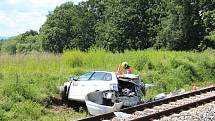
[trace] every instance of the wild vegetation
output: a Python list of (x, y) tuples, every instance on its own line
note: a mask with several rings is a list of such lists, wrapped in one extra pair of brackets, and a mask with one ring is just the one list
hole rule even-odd
[(41, 51), (61, 53), (66, 49), (72, 49), (77, 48), (82, 51), (86, 51), (90, 48), (95, 47), (99, 47), (114, 52), (123, 52), (126, 50), (143, 50), (149, 48), (168, 50), (196, 50), (201, 51), (210, 48), (215, 48), (215, 4), (215, 0), (137, 0), (133, 1), (129, 0), (87, 0), (89, 1), (79, 3), (77, 6), (70, 2), (65, 3), (57, 7), (47, 15), (47, 20), (41, 27), (39, 32), (31, 30), (17, 36), (11, 38), (2, 45), (1, 49), (3, 52), (7, 52), (11, 54), (18, 53), (27, 53), (33, 51)]
[[(88, 0), (75, 5), (71, 2), (68, 2), (56, 7), (55, 10), (49, 12), (46, 22), (42, 25), (39, 31), (30, 30), (16, 36), (0, 40), (0, 114), (0, 120), (52, 120), (67, 120), (76, 119), (88, 115), (86, 111), (80, 109), (79, 113), (73, 110), (64, 110), (58, 111), (49, 107), (51, 103), (51, 97), (58, 97), (58, 86), (62, 85), (70, 75), (77, 75), (92, 70), (116, 70), (119, 63), (126, 61), (130, 63), (135, 73), (140, 74), (143, 81), (147, 83), (154, 83), (156, 87), (148, 91), (146, 99), (150, 98), (159, 93), (164, 92), (168, 93), (176, 88), (183, 88), (189, 90), (195, 82), (198, 86), (204, 86), (214, 84), (215, 78), (215, 43), (215, 0), (137, 0), (133, 1), (129, 0)], [(92, 49), (94, 48), (103, 48), (101, 49)]]
[(147, 50), (148, 51), (125, 51), (125, 53), (116, 53), (108, 52), (102, 49), (92, 49), (87, 52), (82, 52), (78, 50), (67, 51), (62, 54), (38, 53), (34, 53), (26, 55), (22, 54), (10, 55), (0, 55), (0, 99), (0, 120), (68, 120), (75, 119), (87, 116), (87, 112), (83, 111), (77, 112), (71, 109), (68, 111), (53, 111), (46, 102), (51, 97), (58, 97), (58, 87), (63, 84), (63, 82), (67, 81), (68, 77), (72, 75), (77, 75), (92, 70), (111, 70), (116, 71), (118, 64), (123, 61), (127, 61), (131, 64), (134, 71), (133, 72), (141, 75), (142, 80), (147, 83), (153, 83), (157, 86), (150, 90), (145, 98), (149, 98), (159, 93), (164, 92), (168, 93), (176, 88), (183, 88), (189, 90), (191, 90), (193, 83), (197, 83), (197, 86), (203, 86), (215, 83), (215, 50), (207, 50), (201, 53), (193, 52), (185, 52), (179, 51), (179, 52)]

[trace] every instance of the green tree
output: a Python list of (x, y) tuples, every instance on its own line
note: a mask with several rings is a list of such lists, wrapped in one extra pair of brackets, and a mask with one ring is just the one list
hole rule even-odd
[(205, 29), (204, 36), (205, 36), (204, 40), (202, 40), (199, 46), (199, 48), (204, 49), (206, 49), (208, 47), (215, 48), (215, 36), (214, 38), (215, 34), (215, 1), (213, 0), (201, 0), (199, 5), (201, 9), (200, 12), (201, 12), (201, 16), (203, 21), (204, 31)]
[(0, 40), (0, 53), (1, 51), (3, 40)]
[(41, 45), (42, 45), (40, 41), (42, 41), (39, 38), (38, 32), (34, 30), (28, 30), (30, 31), (26, 31), (26, 32), (16, 36), (9, 38), (2, 42), (2, 47), (1, 51), (7, 53), (11, 54), (22, 53), (27, 53), (33, 51), (41, 51)]
[(77, 48), (83, 51), (87, 51), (95, 42), (95, 25), (97, 21), (96, 20), (96, 13), (94, 13), (94, 11), (90, 2), (83, 2), (78, 5), (80, 6), (76, 6), (75, 16), (73, 20), (74, 25), (73, 26), (73, 30), (75, 34), (74, 38), (71, 38), (70, 45), (69, 49), (70, 48)]
[(49, 13), (47, 20), (40, 29), (40, 33), (37, 39), (42, 41), (42, 46), (45, 51), (60, 53), (65, 49), (70, 49), (77, 48), (83, 51), (87, 51), (89, 47), (96, 46), (104, 48), (113, 52), (123, 52), (125, 49), (132, 50), (144, 49), (152, 47), (173, 50), (190, 50), (194, 49), (203, 50), (210, 46), (214, 46), (213, 42), (214, 30), (214, 11), (215, 5), (214, 0), (137, 0), (133, 1), (129, 0), (89, 0), (76, 5), (71, 2), (65, 3), (58, 7), (52, 12)]
[(48, 18), (40, 30), (41, 36), (43, 41), (42, 44), (45, 51), (49, 51), (59, 53), (63, 52), (64, 49), (68, 49), (77, 48), (84, 51), (88, 49), (94, 43), (95, 37), (94, 25), (96, 22), (95, 15), (93, 11), (88, 7), (91, 6), (87, 3), (89, 2), (83, 2), (78, 5), (75, 5), (71, 2), (67, 2), (56, 8), (53, 12), (48, 15)]
[(33, 36), (38, 35), (38, 32), (34, 30), (30, 30), (28, 31), (24, 32), (26, 33), (21, 34), (21, 39), (19, 41), (20, 43), (24, 43), (28, 42), (26, 38), (30, 36)]
[(6, 41), (2, 43), (1, 51), (5, 53), (12, 54), (16, 54), (16, 50), (17, 50), (16, 46), (17, 42), (17, 39), (21, 37), (19, 36), (15, 36), (17, 37), (12, 37), (7, 40)]
[(148, 9), (153, 6), (156, 1), (140, 0), (133, 1), (127, 0), (106, 0), (104, 3), (104, 9), (102, 18), (97, 24), (96, 29), (97, 37), (96, 41), (98, 46), (101, 47), (108, 49), (108, 50), (116, 52), (117, 51), (122, 52), (126, 49), (133, 49), (135, 50), (140, 49), (144, 49), (150, 47), (151, 47), (151, 42), (150, 40), (157, 34), (152, 34), (152, 32), (156, 32), (154, 30), (154, 24), (149, 23), (152, 22), (156, 22), (158, 18), (153, 18), (153, 17), (149, 15), (155, 15), (156, 12), (153, 11), (153, 9)]
[(162, 0), (162, 5), (166, 5), (166, 7), (162, 7), (162, 11), (166, 11), (165, 12), (166, 15), (161, 18), (160, 30), (159, 30), (156, 43), (154, 46), (157, 48), (164, 48), (172, 50), (186, 50), (197, 49), (200, 43), (203, 38), (204, 32), (202, 24), (202, 22), (200, 14), (199, 3), (198, 1), (184, 0), (165, 0), (167, 1)]
[[(37, 51), (41, 50), (41, 44), (39, 41), (38, 36), (38, 32), (34, 30), (29, 30), (22, 34), (20, 34), (20, 38), (17, 38), (17, 42), (16, 47), (17, 48), (16, 52), (19, 53), (27, 53), (33, 51)], [(38, 45), (39, 43), (40, 45)]]

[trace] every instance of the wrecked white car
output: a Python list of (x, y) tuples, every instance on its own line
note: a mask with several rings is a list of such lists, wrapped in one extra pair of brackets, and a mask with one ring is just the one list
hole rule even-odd
[[(118, 110), (123, 106), (127, 107), (137, 105), (141, 100), (144, 93), (144, 85), (140, 80), (139, 76), (138, 75), (130, 74), (125, 74), (118, 78), (115, 72), (107, 71), (92, 71), (87, 73), (86, 73), (78, 77), (71, 78), (71, 81), (64, 83), (64, 86), (62, 87), (60, 92), (62, 99), (65, 99), (79, 101), (85, 101), (88, 109), (89, 111), (92, 115), (97, 115), (96, 111), (100, 112), (101, 113), (105, 113)], [(103, 111), (103, 112), (98, 110), (103, 110)], [(104, 109), (106, 110), (105, 112)]]
[[(121, 107), (128, 107), (136, 105), (141, 102), (142, 97), (143, 95), (141, 91), (141, 86), (137, 83), (139, 83), (137, 76), (131, 75), (124, 75), (124, 77), (119, 77), (118, 80), (118, 90), (111, 90), (99, 91), (88, 93), (85, 99), (86, 104), (89, 112), (91, 115), (98, 115), (111, 112), (120, 110)], [(129, 77), (127, 76), (131, 76), (134, 78)]]

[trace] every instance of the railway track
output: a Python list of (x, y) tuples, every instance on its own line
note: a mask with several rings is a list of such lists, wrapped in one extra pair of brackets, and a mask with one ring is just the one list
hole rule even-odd
[(100, 121), (104, 120), (117, 121), (127, 120), (136, 121), (147, 121), (151, 120), (158, 119), (164, 116), (168, 116), (174, 113), (178, 113), (184, 110), (188, 110), (188, 109), (196, 107), (199, 105), (200, 105), (214, 101), (215, 101), (215, 86), (212, 86), (207, 88), (192, 92), (187, 93), (172, 97), (168, 98), (143, 104), (142, 104), (132, 107), (126, 108), (119, 111), (122, 112), (129, 114), (129, 117), (127, 118), (116, 118), (113, 112), (97, 116), (94, 116), (79, 120), (77, 121)]

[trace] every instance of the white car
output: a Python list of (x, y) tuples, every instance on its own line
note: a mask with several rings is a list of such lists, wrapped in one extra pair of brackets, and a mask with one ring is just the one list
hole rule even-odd
[[(130, 94), (138, 95), (139, 98), (142, 98), (142, 96), (139, 92), (140, 92), (141, 87), (145, 87), (140, 85), (143, 85), (143, 83), (141, 83), (138, 75), (130, 74), (125, 74), (121, 77), (117, 77), (116, 73), (115, 72), (107, 71), (93, 71), (86, 73), (77, 77), (75, 77), (71, 78), (69, 82), (64, 83), (64, 86), (61, 87), (60, 92), (61, 98), (64, 99), (72, 100), (76, 101), (80, 101), (84, 102), (85, 100), (86, 95), (91, 92), (102, 91), (109, 90), (113, 90), (117, 92), (120, 92), (120, 95), (132, 95)], [(127, 82), (132, 83), (134, 83), (133, 85), (128, 84)], [(134, 87), (140, 87), (137, 89)], [(139, 89), (139, 91), (138, 93), (137, 91)], [(124, 81), (126, 81), (126, 82), (125, 84)], [(123, 99), (122, 97), (121, 101)]]

